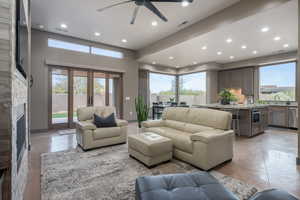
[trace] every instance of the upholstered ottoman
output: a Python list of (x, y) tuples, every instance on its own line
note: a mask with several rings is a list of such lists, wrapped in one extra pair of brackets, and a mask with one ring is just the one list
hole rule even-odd
[(198, 173), (182, 174), (176, 174), (153, 176), (149, 176), (139, 177), (136, 181), (136, 200), (209, 200), (239, 200), (233, 194), (224, 188), (216, 179), (206, 172), (196, 172)]
[(139, 134), (135, 135), (132, 135), (128, 136), (128, 151), (130, 155), (143, 163), (149, 167), (170, 160), (172, 157), (172, 142), (171, 140), (167, 138), (154, 133), (148, 132)]

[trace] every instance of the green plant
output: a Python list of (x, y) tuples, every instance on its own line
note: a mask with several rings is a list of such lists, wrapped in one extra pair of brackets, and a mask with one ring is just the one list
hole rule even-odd
[(229, 89), (223, 89), (219, 94), (219, 95), (221, 99), (221, 103), (224, 104), (228, 104), (232, 101), (237, 101), (237, 100), (236, 96), (229, 91)]
[(148, 118), (149, 111), (149, 107), (146, 102), (145, 102), (143, 97), (140, 96), (135, 99), (135, 107), (137, 115), (138, 124), (139, 128), (141, 128), (141, 124), (142, 122), (147, 120)]

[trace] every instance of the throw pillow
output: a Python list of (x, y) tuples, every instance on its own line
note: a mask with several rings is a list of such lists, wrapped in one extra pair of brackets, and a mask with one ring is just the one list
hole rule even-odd
[(94, 114), (94, 123), (98, 128), (109, 127), (115, 127), (117, 126), (114, 113), (110, 114), (110, 115), (106, 117), (102, 117), (96, 114)]

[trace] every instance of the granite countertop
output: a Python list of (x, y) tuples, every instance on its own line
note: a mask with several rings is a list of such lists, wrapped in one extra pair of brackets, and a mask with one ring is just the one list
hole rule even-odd
[(249, 109), (264, 108), (270, 106), (267, 104), (242, 104), (230, 105), (214, 104), (203, 104), (201, 105), (193, 105), (196, 107), (201, 107), (212, 108), (229, 109)]

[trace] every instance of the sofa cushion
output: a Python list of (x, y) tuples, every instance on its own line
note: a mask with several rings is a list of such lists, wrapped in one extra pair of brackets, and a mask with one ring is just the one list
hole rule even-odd
[(111, 127), (107, 128), (98, 128), (95, 130), (94, 130), (93, 134), (93, 138), (97, 140), (100, 139), (110, 138), (113, 137), (117, 137), (121, 135), (121, 131), (120, 127)]
[(177, 107), (168, 107), (170, 108), (166, 108), (163, 113), (162, 118), (164, 120), (171, 120), (183, 122), (186, 122), (186, 118), (189, 111), (189, 108)]
[(227, 130), (230, 129), (231, 124), (232, 114), (228, 112), (221, 111), (210, 109), (195, 108), (191, 108), (187, 116), (186, 117), (186, 121), (193, 124), (201, 125), (211, 127), (217, 129)]
[(180, 150), (184, 151), (188, 153), (192, 153), (193, 151), (193, 147), (192, 142), (190, 138), (191, 134), (185, 132), (179, 131), (175, 129), (167, 127), (155, 127), (147, 129), (147, 131), (153, 132), (168, 138), (172, 140), (173, 144), (174, 147)]
[(154, 176), (147, 176), (139, 177), (136, 181), (136, 199), (139, 200), (204, 200), (237, 200), (238, 198), (236, 197), (222, 185), (212, 176), (206, 172), (196, 172), (198, 173), (178, 174), (174, 174)]
[(171, 120), (165, 120), (164, 126), (178, 130), (183, 131), (185, 130), (185, 123), (183, 122)]
[(197, 133), (202, 131), (213, 130), (214, 130), (213, 128), (206, 126), (199, 125), (188, 123), (186, 123), (185, 126), (184, 131), (186, 132), (193, 133)]
[(98, 128), (109, 127), (115, 127), (117, 126), (115, 118), (114, 113), (111, 113), (109, 116), (105, 117), (98, 116), (97, 114), (94, 114), (94, 123)]
[(94, 111), (95, 113), (95, 108), (93, 107), (81, 107), (83, 108), (78, 108), (77, 111), (77, 117), (79, 121), (93, 120), (91, 119), (93, 119)]

